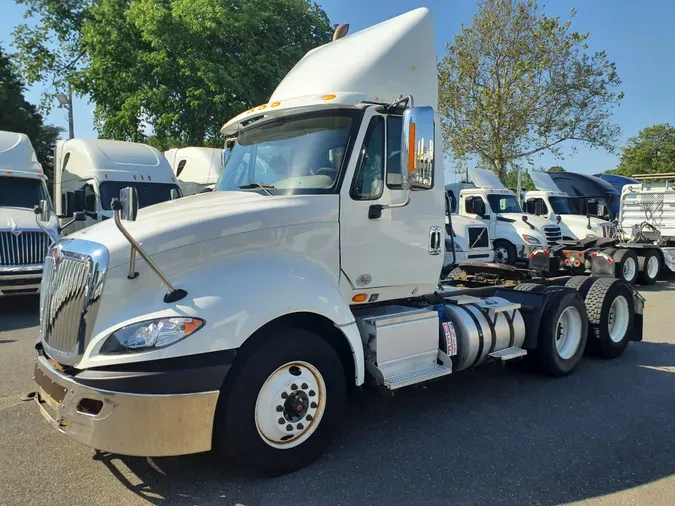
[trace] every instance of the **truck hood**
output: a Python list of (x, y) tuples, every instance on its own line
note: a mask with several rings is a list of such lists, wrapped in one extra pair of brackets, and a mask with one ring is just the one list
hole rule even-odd
[(534, 215), (530, 215), (522, 213), (500, 213), (502, 217), (512, 219), (517, 221), (514, 225), (518, 226), (521, 225), (531, 230), (528, 226), (523, 220), (523, 216), (527, 217), (528, 222), (532, 225), (535, 226), (538, 231), (543, 231), (543, 227), (547, 225), (556, 225), (558, 224), (547, 219)]
[[(40, 231), (34, 212), (30, 209), (13, 207), (0, 207), (0, 231), (10, 231), (17, 227), (22, 231)], [(49, 222), (44, 224), (47, 229), (53, 234), (54, 238), (58, 236), (57, 227), (57, 220), (52, 212)]]
[[(268, 196), (249, 191), (245, 192), (222, 191), (196, 195), (162, 203), (139, 210), (136, 222), (123, 221), (124, 226), (150, 256), (167, 251), (218, 238), (264, 229), (320, 222), (338, 222), (339, 197), (335, 195), (304, 195)], [(109, 269), (128, 262), (130, 245), (117, 228), (112, 218), (68, 236), (104, 244), (109, 249)]]
[(567, 225), (574, 234), (579, 235), (579, 239), (583, 239), (588, 234), (602, 236), (601, 226), (610, 226), (609, 222), (591, 216), (590, 221), (591, 230), (587, 228), (588, 224), (588, 218), (585, 216), (568, 214), (570, 215), (561, 215), (562, 222), (561, 225)]

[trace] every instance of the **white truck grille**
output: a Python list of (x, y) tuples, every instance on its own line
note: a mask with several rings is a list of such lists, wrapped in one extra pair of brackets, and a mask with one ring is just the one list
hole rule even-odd
[(58, 362), (67, 365), (74, 365), (82, 354), (91, 336), (98, 309), (108, 261), (108, 251), (102, 246), (88, 241), (76, 240), (65, 240), (52, 247), (45, 259), (44, 270), (41, 288), (40, 313), (40, 332), (41, 340), (48, 354)]
[(22, 232), (17, 235), (10, 231), (2, 231), (0, 234), (0, 266), (15, 267), (30, 265), (39, 265), (43, 263), (46, 254), (49, 247), (50, 241), (49, 237), (43, 231), (26, 231)]
[(557, 225), (547, 225), (543, 227), (548, 244), (549, 245), (553, 245), (562, 240), (562, 235), (561, 228)]

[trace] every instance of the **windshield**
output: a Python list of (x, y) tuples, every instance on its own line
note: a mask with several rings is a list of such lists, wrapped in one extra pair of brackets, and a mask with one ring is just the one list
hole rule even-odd
[(134, 187), (137, 191), (140, 209), (149, 206), (172, 199), (170, 193), (172, 189), (179, 190), (177, 185), (174, 184), (160, 183), (125, 182), (121, 181), (105, 181), (99, 185), (101, 201), (101, 206), (103, 210), (111, 210), (111, 200), (114, 198), (119, 198), (119, 194), (120, 190), (126, 187)]
[(569, 206), (568, 199), (567, 197), (549, 197), (549, 202), (551, 206), (554, 213), (557, 214), (564, 215), (569, 214), (573, 214)]
[(522, 209), (518, 200), (514, 195), (502, 194), (488, 194), (488, 201), (493, 213), (522, 213)]
[(262, 192), (258, 185), (263, 185), (272, 193), (284, 194), (293, 193), (330, 193), (335, 190), (354, 123), (354, 117), (359, 111), (333, 111), (328, 112), (312, 113), (300, 116), (279, 118), (251, 128), (240, 133), (225, 163), (223, 173), (216, 187), (216, 191), (237, 191), (245, 189)]
[(42, 180), (38, 179), (18, 178), (14, 177), (0, 176), (0, 207), (15, 207), (32, 209), (42, 200), (49, 200), (43, 184)]

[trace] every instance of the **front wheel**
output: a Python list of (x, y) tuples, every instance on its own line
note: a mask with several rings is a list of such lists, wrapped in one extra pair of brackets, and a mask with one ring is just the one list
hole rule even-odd
[(517, 251), (515, 246), (509, 242), (505, 240), (495, 240), (493, 244), (494, 244), (494, 259), (496, 263), (510, 265), (515, 265), (517, 260)]
[(217, 448), (230, 460), (257, 474), (278, 475), (292, 472), (308, 465), (318, 458), (331, 441), (333, 433), (346, 402), (346, 382), (341, 360), (331, 345), (319, 336), (301, 329), (284, 328), (276, 331), (274, 336), (267, 340), (247, 358), (236, 374), (228, 394), (225, 387), (219, 401), (214, 438)]

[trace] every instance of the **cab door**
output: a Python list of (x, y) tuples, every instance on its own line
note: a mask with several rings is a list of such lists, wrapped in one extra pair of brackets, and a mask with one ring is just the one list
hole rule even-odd
[(443, 261), (444, 228), (444, 181), (435, 181), (433, 189), (413, 191), (410, 203), (404, 207), (378, 210), (379, 206), (405, 202), (408, 192), (402, 189), (401, 161), (401, 138), (402, 118), (398, 116), (385, 116), (370, 108), (365, 111), (363, 121), (346, 172), (341, 190), (340, 227), (341, 261), (342, 276), (340, 282), (344, 292), (378, 292), (379, 300), (408, 296), (433, 289), (437, 284)]

